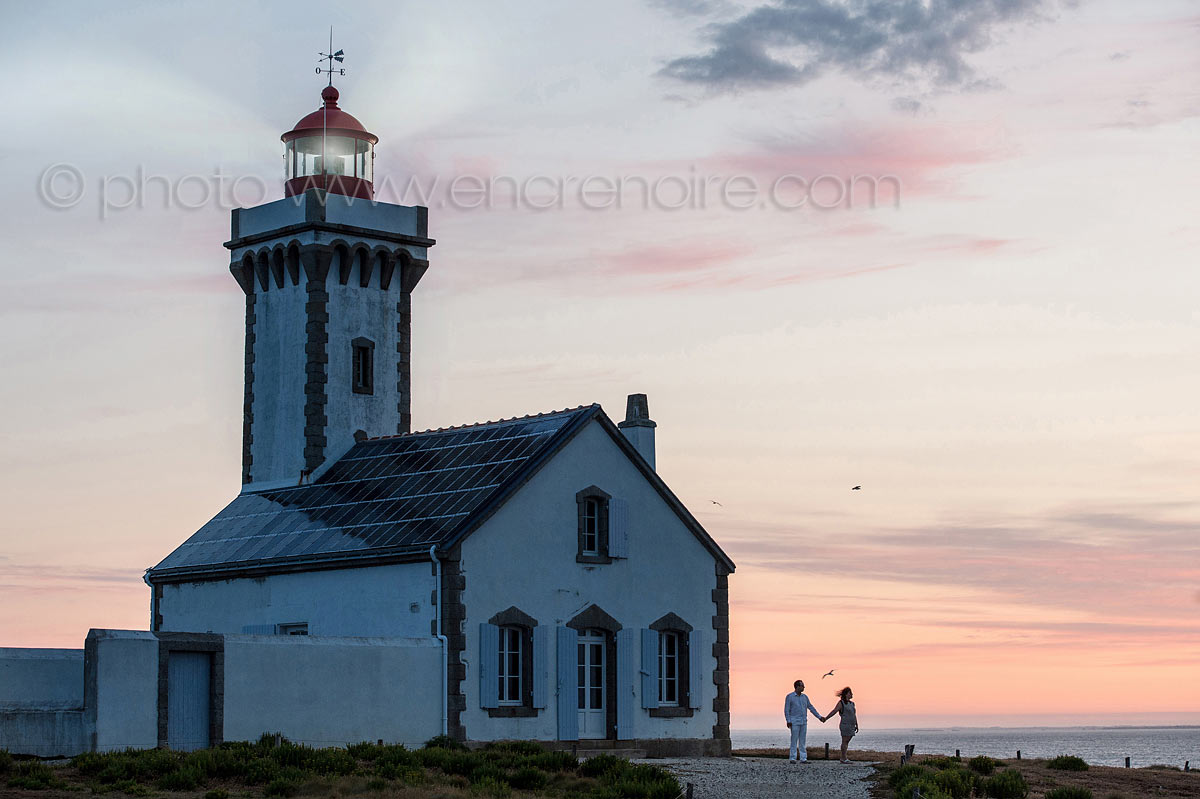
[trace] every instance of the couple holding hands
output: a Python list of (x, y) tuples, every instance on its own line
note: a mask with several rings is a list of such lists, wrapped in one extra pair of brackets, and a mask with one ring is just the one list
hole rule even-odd
[(794, 684), (794, 691), (785, 697), (784, 716), (791, 733), (789, 756), (790, 762), (807, 762), (806, 740), (807, 728), (807, 713), (811, 712), (813, 716), (824, 722), (834, 715), (840, 715), (840, 732), (842, 737), (840, 763), (850, 763), (847, 757), (847, 748), (851, 739), (858, 731), (858, 727), (852, 690), (848, 686), (835, 693), (840, 700), (828, 715), (822, 716), (815, 708), (804, 691), (804, 681), (796, 680)]

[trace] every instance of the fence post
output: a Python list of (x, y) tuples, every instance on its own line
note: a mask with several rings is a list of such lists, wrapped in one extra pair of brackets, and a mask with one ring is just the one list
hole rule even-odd
[(830, 746), (828, 742), (825, 743), (825, 748), (824, 759), (828, 760), (829, 758), (829, 748)]
[(960, 750), (956, 748), (955, 753), (955, 758), (957, 759), (961, 759)]
[(1125, 757), (1125, 768), (1130, 768), (1130, 757), (1126, 756), (1128, 757)]
[(1189, 760), (1185, 760), (1184, 771), (1187, 772), (1190, 770), (1189, 765), (1190, 767), (1190, 762)]
[(1019, 750), (1017, 750), (1016, 754), (1016, 758), (1017, 760), (1021, 760), (1021, 751)]
[(686, 784), (686, 799), (693, 799), (694, 785), (690, 782)]

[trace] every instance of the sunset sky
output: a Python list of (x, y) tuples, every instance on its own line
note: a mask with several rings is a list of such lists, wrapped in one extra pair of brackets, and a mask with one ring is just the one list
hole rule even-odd
[[(1193, 2), (866, 1), (451, 2), (8, 5), (0, 38), (7, 56), (0, 271), (3, 539), (0, 548), (0, 646), (80, 647), (89, 627), (147, 628), (150, 594), (140, 577), (239, 491), (244, 305), (224, 249), (231, 207), (282, 197), (280, 134), (320, 103), (316, 59), (331, 25), (347, 57), (340, 104), (380, 137), (375, 175), (393, 182), (379, 199), (412, 203), (411, 180), (429, 188), (431, 267), (413, 297), (413, 427), (425, 429), (599, 402), (619, 418), (628, 392), (648, 393), (660, 473), (739, 566), (731, 583), (733, 727), (778, 726), (783, 695), (800, 676), (823, 712), (841, 684), (853, 685), (864, 728), (918, 724), (1200, 723), (1200, 154), (1200, 11)], [(444, 189), (463, 175), (531, 190), (468, 209)], [(622, 207), (588, 208), (569, 190), (558, 208), (553, 185), (626, 180)], [(837, 204), (837, 188), (855, 176), (884, 179), (874, 203), (861, 182)], [(244, 176), (239, 198), (207, 190), (219, 170), (225, 187)], [(795, 179), (825, 176), (804, 205)], [(659, 185), (658, 202), (643, 202), (639, 185)], [(755, 188), (728, 201), (720, 187)]]

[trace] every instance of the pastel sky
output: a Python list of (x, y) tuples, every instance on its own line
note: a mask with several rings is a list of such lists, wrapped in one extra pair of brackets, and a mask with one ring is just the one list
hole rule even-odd
[[(140, 575), (221, 508), (240, 487), (243, 303), (227, 267), (229, 198), (203, 197), (214, 172), (263, 180), (272, 200), (282, 195), (279, 134), (319, 104), (316, 59), (331, 23), (347, 57), (341, 104), (380, 137), (376, 176), (405, 181), (638, 178), (668, 187), (740, 176), (760, 188), (749, 209), (665, 192), (660, 204), (540, 209), (549, 181), (522, 204), (500, 195), (492, 208), (457, 208), (436, 192), (430, 197), (431, 268), (413, 298), (414, 422), (421, 429), (599, 402), (620, 417), (628, 392), (647, 392), (657, 429), (659, 471), (739, 565), (731, 580), (734, 727), (777, 726), (782, 697), (795, 677), (807, 678), (818, 709), (833, 704), (827, 670), (855, 688), (863, 724), (1200, 722), (1200, 268), (1200, 13), (1193, 2), (865, 1), (454, 2), (10, 4), (0, 34), (7, 60), (0, 270), (0, 503), (0, 646), (80, 647), (89, 627), (146, 628), (150, 597)], [(828, 177), (806, 205), (787, 209), (762, 198), (781, 176)], [(892, 177), (875, 202), (860, 189), (833, 208), (829, 192), (854, 176)], [(82, 179), (83, 199), (64, 206), (72, 175)], [(787, 206), (800, 200), (790, 179), (780, 183)], [(129, 181), (146, 184), (130, 205)]]

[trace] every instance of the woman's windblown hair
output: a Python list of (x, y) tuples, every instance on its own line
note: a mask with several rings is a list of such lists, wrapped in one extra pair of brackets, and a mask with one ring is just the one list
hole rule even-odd
[(851, 691), (850, 687), (847, 686), (835, 692), (835, 695), (844, 700), (847, 693)]

